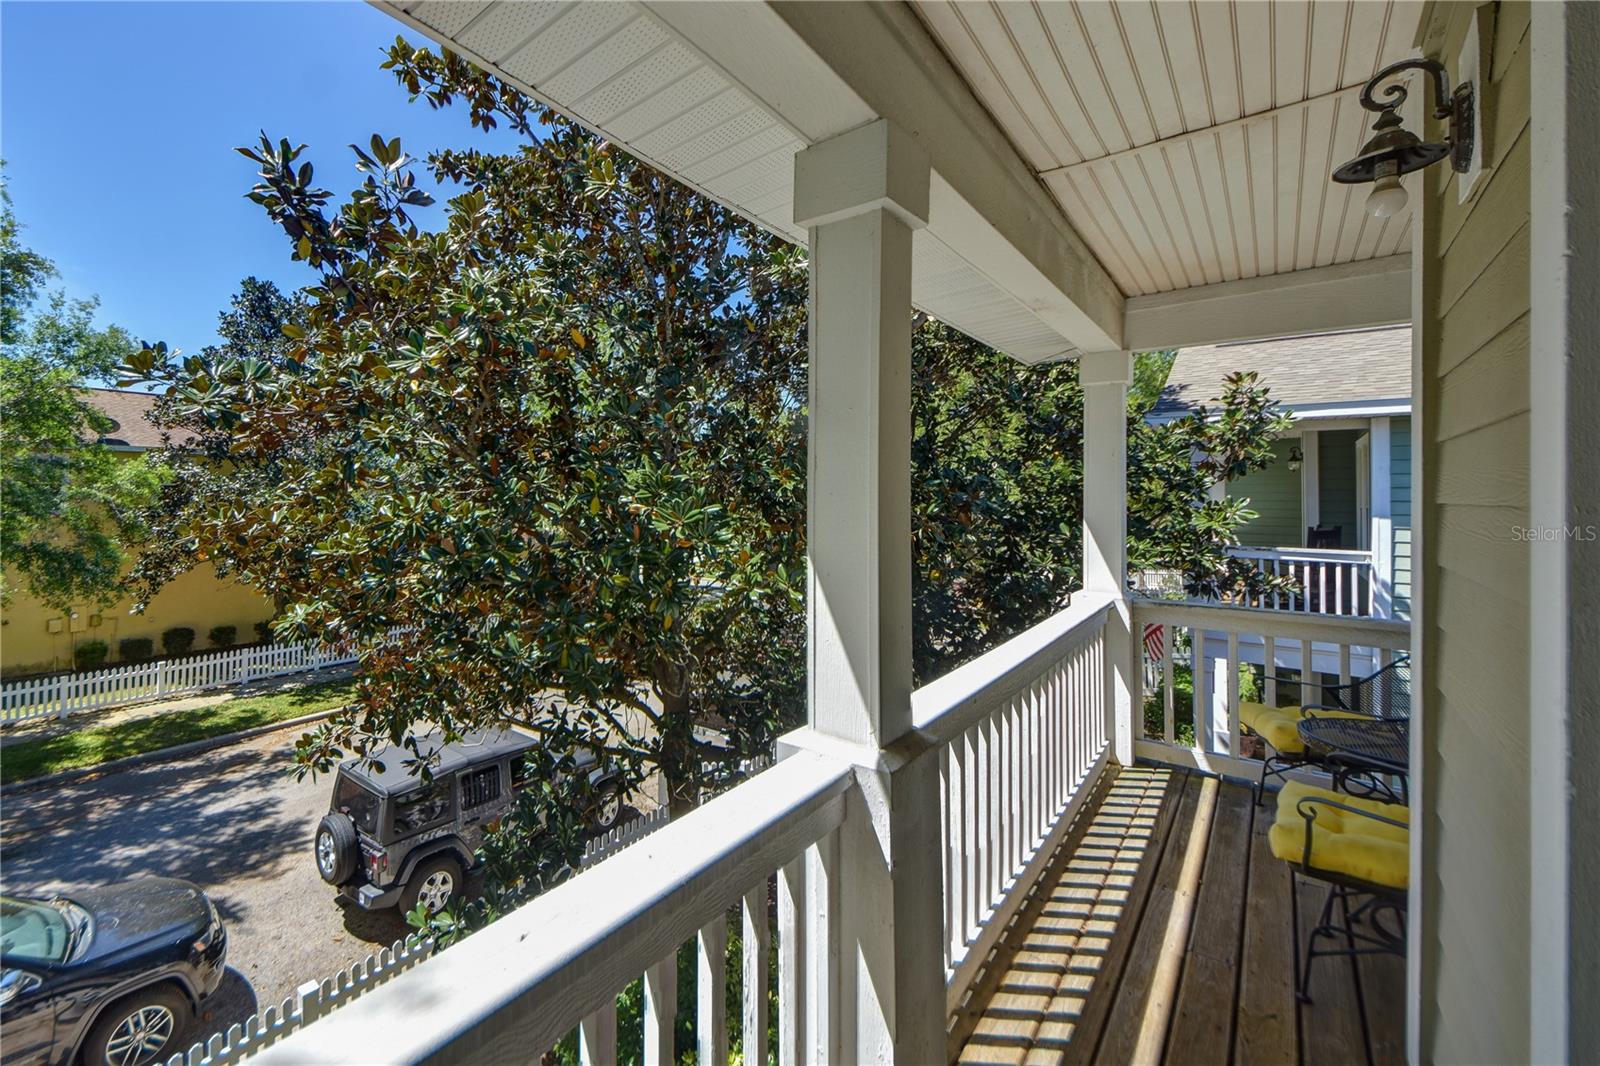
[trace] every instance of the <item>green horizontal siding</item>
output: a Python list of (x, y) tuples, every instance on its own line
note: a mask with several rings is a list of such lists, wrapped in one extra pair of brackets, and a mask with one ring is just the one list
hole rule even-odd
[(1391, 421), (1391, 462), (1390, 477), (1391, 495), (1393, 579), (1392, 588), (1394, 616), (1408, 621), (1411, 617), (1412, 563), (1412, 504), (1411, 419), (1396, 418)]
[(1287, 469), (1287, 460), (1291, 449), (1299, 444), (1298, 439), (1284, 439), (1275, 443), (1276, 460), (1264, 469), (1250, 473), (1228, 484), (1228, 496), (1249, 498), (1249, 508), (1259, 515), (1239, 529), (1240, 544), (1252, 547), (1286, 547), (1299, 546), (1304, 538), (1301, 526), (1301, 473)]

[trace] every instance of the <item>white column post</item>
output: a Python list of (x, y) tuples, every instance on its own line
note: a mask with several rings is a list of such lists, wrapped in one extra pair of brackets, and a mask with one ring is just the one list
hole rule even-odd
[(813, 873), (850, 906), (834, 908), (806, 939), (807, 967), (829, 987), (808, 998), (821, 1019), (807, 1049), (819, 1061), (924, 1063), (944, 1060), (943, 932), (937, 753), (918, 750), (911, 717), (910, 361), (912, 233), (927, 221), (931, 172), (927, 157), (911, 134), (880, 120), (812, 146), (795, 157), (795, 222), (808, 228), (810, 252), (810, 423), (808, 500), (809, 624), (808, 729), (790, 737), (792, 745), (819, 747), (855, 762), (860, 791), (850, 799), (830, 872), (813, 853)]
[(1391, 418), (1372, 418), (1369, 434), (1369, 478), (1370, 528), (1368, 538), (1371, 557), (1372, 615), (1378, 618), (1390, 618), (1393, 612), (1393, 549), (1391, 479)]
[(1133, 639), (1127, 593), (1127, 388), (1132, 376), (1132, 357), (1127, 350), (1082, 354), (1079, 361), (1080, 379), (1084, 391), (1083, 590), (1113, 596), (1114, 604), (1105, 635), (1107, 652), (1106, 695), (1112, 755), (1122, 765), (1132, 765), (1136, 722), (1142, 719), (1132, 706), (1135, 673), (1140, 667), (1139, 653), (1142, 643)]
[(1307, 531), (1320, 524), (1320, 455), (1318, 430), (1304, 429), (1301, 435), (1302, 467), (1301, 472), (1302, 524), (1303, 528), (1299, 539), (1307, 546)]
[(1600, 792), (1592, 784), (1600, 756), (1600, 657), (1594, 654), (1600, 630), (1600, 508), (1593, 490), (1600, 461), (1600, 427), (1594, 415), (1600, 384), (1595, 337), (1600, 334), (1600, 117), (1592, 104), (1600, 75), (1600, 7), (1583, 3), (1533, 4), (1531, 31), (1531, 207), (1529, 525), (1552, 533), (1524, 544), (1529, 564), (1529, 750), (1535, 754), (1529, 778), (1530, 1062), (1600, 1061), (1600, 922), (1593, 904), (1600, 892)]

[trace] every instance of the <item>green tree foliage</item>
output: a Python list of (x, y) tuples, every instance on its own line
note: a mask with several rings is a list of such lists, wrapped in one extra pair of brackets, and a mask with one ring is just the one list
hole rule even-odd
[[(260, 439), (236, 450), (237, 425), (229, 421), (210, 421), (173, 394), (157, 402), (151, 418), (168, 433), (168, 444), (156, 458), (165, 478), (160, 495), (145, 517), (151, 533), (130, 574), (130, 586), (136, 598), (136, 609), (143, 609), (166, 584), (195, 565), (201, 549), (189, 526), (196, 515), (239, 507), (248, 499), (258, 505), (276, 489), (282, 464), (296, 457), (314, 461), (324, 442), (311, 425), (301, 432), (284, 434), (270, 444)], [(187, 365), (195, 382), (216, 380), (238, 368), (239, 374), (254, 377), (285, 372), (294, 341), (284, 330), (296, 328), (304, 315), (304, 300), (285, 296), (272, 282), (246, 276), (227, 310), (219, 315), (217, 333), (221, 343), (203, 349)], [(232, 552), (218, 552), (208, 555), (220, 577), (234, 577)], [(279, 551), (309, 553), (311, 542), (300, 538), (291, 545), (281, 543)], [(279, 534), (292, 537), (295, 530), (282, 530)], [(272, 596), (271, 586), (261, 589)]]
[[(172, 535), (281, 602), (280, 635), (356, 641), (365, 648), (359, 706), (301, 741), (302, 769), (400, 741), (422, 720), (453, 734), (498, 721), (537, 724), (561, 751), (576, 742), (604, 747), (637, 778), (659, 770), (680, 809), (724, 773), (691, 727), (706, 720), (725, 724), (736, 755), (760, 750), (803, 713), (805, 384), (803, 255), (454, 57), (396, 43), (386, 63), (410, 93), (436, 107), (464, 106), (474, 128), (508, 125), (528, 140), (516, 154), (441, 150), (426, 162), (438, 179), (458, 185), (440, 232), (421, 232), (407, 212), (426, 201), (399, 142), (376, 136), (353, 152), (361, 183), (342, 200), (317, 185), (303, 146), (266, 138), (242, 150), (260, 172), (250, 196), (287, 235), (291, 255), (321, 274), (291, 314), (277, 314), (284, 347), (263, 355), (270, 329), (250, 343), (181, 358), (157, 346), (137, 353), (128, 370), (168, 386), (172, 418), (218, 446), (232, 469), (270, 472), (241, 491), (195, 493), (177, 510)], [(1028, 369), (933, 321), (919, 321), (915, 333), (913, 485), (917, 676), (925, 681), (1058, 609), (1079, 577), (1083, 397), (1073, 365)], [(559, 870), (568, 845), (546, 846), (531, 816), (507, 820), (500, 891), (517, 892)], [(1215, 433), (1201, 418), (1162, 435), (1135, 455), (1159, 466)], [(1158, 489), (1170, 505), (1205, 504), (1206, 476), (1189, 474)], [(1152, 532), (1142, 559), (1201, 558), (1190, 531), (1168, 546)], [(1263, 403), (1226, 422), (1235, 433), (1262, 432), (1272, 423)]]
[(1182, 572), (1191, 595), (1225, 598), (1246, 589), (1261, 592), (1281, 583), (1227, 554), (1226, 548), (1237, 545), (1237, 528), (1255, 516), (1246, 497), (1211, 498), (1212, 485), (1229, 482), (1271, 463), (1274, 438), (1289, 427), (1289, 418), (1274, 411), (1268, 389), (1261, 385), (1255, 372), (1239, 372), (1227, 376), (1217, 409), (1199, 408), (1185, 417), (1160, 425), (1149, 425), (1144, 418), (1160, 390), (1147, 387), (1134, 394), (1129, 423), (1129, 556), (1133, 569), (1164, 569)]
[(130, 546), (144, 538), (143, 510), (159, 486), (159, 473), (141, 459), (120, 459), (98, 441), (114, 424), (87, 401), (83, 390), (90, 382), (107, 379), (136, 346), (120, 327), (95, 327), (95, 299), (70, 299), (62, 292), (43, 292), (56, 270), (49, 260), (23, 245), (9, 196), (0, 185), (0, 293), (0, 555), (5, 565), (0, 578), (0, 600), (9, 602), (15, 581), (58, 610), (84, 601), (107, 606), (119, 598)]
[[(422, 719), (454, 732), (500, 720), (535, 722), (570, 741), (601, 742), (637, 776), (659, 769), (677, 806), (694, 802), (708, 751), (691, 731), (698, 715), (730, 724), (730, 736), (759, 749), (800, 711), (797, 669), (803, 646), (803, 260), (758, 229), (482, 75), (463, 61), (397, 44), (391, 64), (435, 103), (466, 102), (475, 123), (507, 121), (529, 137), (517, 155), (442, 152), (429, 161), (438, 176), (461, 183), (442, 232), (421, 233), (406, 212), (425, 201), (399, 143), (376, 136), (354, 156), (363, 181), (341, 204), (317, 185), (301, 148), (267, 139), (243, 152), (260, 168), (252, 198), (289, 237), (292, 256), (320, 272), (281, 364), (225, 351), (182, 359), (158, 347), (138, 352), (129, 369), (167, 382), (179, 415), (229, 437), (229, 457), (246, 469), (270, 463), (275, 478), (265, 491), (208, 497), (191, 512), (185, 531), (202, 557), (225, 559), (230, 570), (287, 604), (279, 632), (365, 644), (361, 708), (309, 736), (298, 753), (307, 767), (405, 735)], [(383, 643), (395, 626), (412, 627), (410, 638)], [(283, 450), (296, 436), (316, 441), (317, 448)]]
[(920, 320), (913, 336), (913, 458), (914, 615), (913, 648), (917, 684), (931, 680), (1059, 610), (1081, 577), (1082, 394), (1075, 364), (1027, 367), (936, 321)]
[[(1075, 363), (1025, 367), (934, 320), (920, 321), (913, 340), (913, 405), (914, 659), (918, 684), (931, 680), (1060, 610), (1081, 580), (1082, 533), (1083, 396)], [(1240, 525), (1254, 515), (1243, 498), (1211, 499), (1210, 487), (1270, 463), (1274, 436), (1288, 426), (1253, 373), (1229, 377), (1219, 406), (1157, 427), (1144, 421), (1165, 385), (1175, 352), (1153, 352), (1136, 356), (1128, 408), (1130, 566), (1181, 571), (1194, 595), (1224, 596), (1245, 588), (1262, 589), (1272, 580), (1226, 554)]]

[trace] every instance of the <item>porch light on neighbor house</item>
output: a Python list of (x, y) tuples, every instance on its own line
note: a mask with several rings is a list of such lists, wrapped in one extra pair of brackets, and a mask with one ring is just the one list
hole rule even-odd
[[(1472, 84), (1464, 83), (1450, 90), (1446, 69), (1435, 60), (1414, 58), (1393, 63), (1377, 73), (1360, 92), (1361, 106), (1379, 115), (1373, 127), (1373, 134), (1356, 158), (1335, 169), (1332, 180), (1347, 184), (1374, 183), (1367, 201), (1367, 212), (1377, 218), (1388, 218), (1405, 206), (1408, 196), (1399, 178), (1448, 157), (1457, 174), (1469, 171), (1474, 146), (1473, 125), (1475, 98)], [(1449, 120), (1449, 133), (1445, 141), (1425, 142), (1405, 128), (1397, 112), (1409, 93), (1404, 83), (1387, 80), (1410, 68), (1423, 71), (1432, 82), (1435, 101), (1434, 117)], [(1381, 85), (1384, 102), (1374, 98)]]
[(1300, 470), (1303, 463), (1304, 457), (1299, 445), (1296, 445), (1291, 448), (1286, 464), (1289, 471), (1296, 472)]

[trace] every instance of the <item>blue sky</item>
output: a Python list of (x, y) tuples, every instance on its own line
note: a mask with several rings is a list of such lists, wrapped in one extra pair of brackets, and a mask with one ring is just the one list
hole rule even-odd
[[(510, 147), (515, 135), (474, 131), (459, 108), (435, 112), (424, 103), (413, 104), (378, 63), (402, 25), (359, 0), (328, 2), (81, 2), (5, 0), (0, 5), (0, 149), (24, 243), (55, 260), (69, 295), (99, 295), (101, 323), (115, 322), (141, 338), (193, 351), (215, 341), (215, 321), (246, 274), (274, 280), (287, 291), (311, 280), (308, 269), (289, 260), (287, 240), (244, 195), (253, 183), (254, 166), (231, 149), (255, 141), (258, 129), (308, 145), (319, 183), (341, 197), (359, 183), (347, 144), (367, 142), (373, 132), (398, 137), (413, 156), (444, 146)], [(436, 225), (443, 217), (436, 206), (421, 221)], [(421, 167), (417, 179), (433, 188)]]

